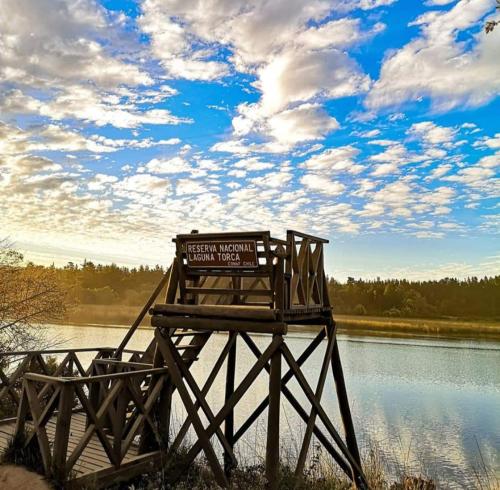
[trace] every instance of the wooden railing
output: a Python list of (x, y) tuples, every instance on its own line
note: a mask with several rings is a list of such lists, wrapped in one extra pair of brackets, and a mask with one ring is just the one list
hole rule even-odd
[[(95, 435), (102, 446), (101, 456), (108, 459), (110, 467), (120, 468), (132, 446), (137, 446), (133, 456), (137, 456), (141, 451), (141, 438), (147, 437), (161, 443), (161, 436), (157, 430), (158, 422), (152, 412), (161, 394), (168, 368), (155, 368), (143, 369), (143, 363), (121, 363), (122, 372), (110, 374), (80, 377), (59, 377), (33, 373), (25, 373), (15, 434), (29, 434), (25, 440), (25, 448), (37, 440), (45, 475), (63, 483), (78, 469), (78, 462), (94, 438), (92, 444), (95, 448)], [(86, 418), (86, 428), (78, 432), (72, 425), (76, 417), (82, 418), (82, 413)], [(53, 386), (53, 394), (49, 399), (41, 397), (40, 386)], [(93, 388), (105, 385), (106, 391)]]
[[(106, 347), (95, 347), (93, 348), (65, 349), (51, 349), (45, 350), (0, 352), (0, 423), (15, 418), (19, 405), (24, 375), (29, 372), (55, 376), (77, 376), (86, 377), (91, 373), (92, 365), (81, 361), (81, 354), (95, 353), (91, 358), (96, 359), (109, 358), (115, 349)], [(53, 390), (50, 384), (45, 383), (39, 394), (41, 398), (51, 395)], [(51, 357), (57, 358), (55, 363), (50, 362)], [(63, 356), (62, 360), (57, 359)]]
[[(178, 235), (176, 239), (176, 259), (172, 268), (174, 274), (172, 283), (179, 283), (178, 295), (172, 294), (176, 301), (183, 304), (206, 304), (259, 306), (272, 308), (287, 312), (307, 312), (316, 311), (330, 307), (326, 292), (323, 245), (329, 240), (288, 229), (286, 241), (271, 237), (269, 232), (202, 234)], [(216, 240), (236, 240), (241, 239), (255, 241), (259, 266), (247, 270), (239, 267), (209, 268), (190, 267), (187, 260), (186, 244), (190, 242)]]
[(285, 264), (285, 298), (285, 308), (290, 310), (329, 306), (328, 294), (325, 284), (323, 244), (328, 243), (328, 240), (288, 229), (287, 234), (287, 244)]

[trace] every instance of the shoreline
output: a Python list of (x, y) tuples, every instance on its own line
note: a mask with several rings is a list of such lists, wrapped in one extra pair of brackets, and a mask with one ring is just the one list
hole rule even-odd
[[(500, 340), (500, 322), (484, 320), (461, 320), (405, 318), (340, 315), (334, 315), (338, 328), (338, 333), (355, 337), (363, 336), (409, 338), (431, 338), (471, 340), (489, 340), (496, 341)], [(90, 327), (99, 327), (127, 329), (132, 324), (141, 308), (132, 306), (78, 305), (68, 314), (66, 319), (56, 324), (83, 325)], [(291, 333), (303, 332), (313, 333), (319, 331), (320, 327), (316, 326), (295, 326), (291, 325), (289, 329)], [(149, 316), (148, 314), (138, 328), (143, 329), (149, 329)]]

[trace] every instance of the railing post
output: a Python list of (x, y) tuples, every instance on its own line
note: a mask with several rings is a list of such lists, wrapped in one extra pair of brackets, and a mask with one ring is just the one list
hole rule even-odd
[[(269, 397), (268, 425), (267, 432), (266, 459), (266, 469), (267, 489), (274, 490), (278, 488), (279, 466), (279, 458), (280, 410), (281, 378), (281, 347), (274, 351), (270, 360)], [(275, 334), (274, 338), (278, 337)]]
[(61, 388), (56, 425), (56, 429), (55, 433), (52, 464), (53, 466), (53, 474), (57, 482), (64, 482), (66, 478), (66, 461), (71, 422), (72, 410), (74, 402), (74, 388), (72, 384), (65, 382)]
[(21, 398), (18, 406), (16, 422), (14, 433), (14, 437), (19, 436), (24, 433), (26, 420), (28, 414), (29, 408), (29, 403), (26, 391), (25, 385), (27, 381), (23, 379)]

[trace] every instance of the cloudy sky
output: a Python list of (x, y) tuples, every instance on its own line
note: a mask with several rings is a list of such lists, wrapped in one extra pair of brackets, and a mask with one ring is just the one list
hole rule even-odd
[(269, 229), (280, 238), (288, 227), (330, 238), (327, 269), (338, 277), (437, 277), (500, 273), (498, 240), (500, 139), (500, 28), (486, 36), (484, 22), (499, 17), (492, 0), (398, 0), (115, 0), (2, 0), (0, 4), (0, 231), (36, 262), (61, 264), (86, 259), (128, 265), (170, 263), (172, 235), (191, 231)]

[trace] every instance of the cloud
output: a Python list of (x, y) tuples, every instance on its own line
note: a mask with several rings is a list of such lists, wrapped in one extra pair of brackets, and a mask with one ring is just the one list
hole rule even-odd
[(332, 196), (338, 195), (344, 191), (345, 187), (343, 184), (337, 181), (326, 180), (324, 176), (312, 173), (308, 173), (301, 178), (300, 182), (309, 190)]
[(202, 182), (194, 180), (188, 179), (178, 179), (176, 187), (176, 195), (182, 195), (202, 194), (207, 192), (207, 186)]
[(0, 16), (0, 80), (49, 88), (62, 80), (69, 82), (81, 82), (83, 72), (86, 79), (103, 88), (113, 87), (120, 84), (133, 85), (148, 85), (152, 83), (150, 76), (136, 65), (122, 60), (109, 54), (99, 40), (103, 38), (110, 38), (111, 31), (118, 31), (118, 27), (109, 16), (107, 11), (91, 0), (26, 0), (21, 4), (14, 0), (3, 0), (2, 5), (2, 16)]
[(383, 23), (376, 23), (363, 31), (360, 19), (345, 18), (332, 20), (327, 18), (332, 10), (338, 7), (345, 12), (357, 8), (369, 9), (393, 3), (389, 1), (327, 2), (316, 0), (311, 2), (297, 1), (252, 2), (219, 0), (212, 2), (209, 9), (201, 8), (197, 2), (148, 0), (142, 4), (142, 15), (139, 21), (142, 30), (150, 36), (153, 54), (157, 57), (169, 76), (197, 80), (213, 80), (226, 76), (231, 69), (257, 77), (253, 85), (261, 94), (261, 100), (251, 104), (241, 104), (233, 121), (234, 137), (250, 135), (278, 144), (281, 150), (286, 150), (304, 142), (323, 138), (331, 131), (338, 128), (338, 123), (334, 117), (328, 115), (321, 105), (325, 100), (341, 98), (366, 92), (370, 85), (370, 77), (366, 75), (356, 61), (346, 53), (345, 48), (363, 42), (384, 30)]
[[(137, 54), (140, 50), (139, 41), (123, 25), (125, 16), (111, 12), (93, 0), (26, 0), (21, 3), (11, 0), (5, 0), (2, 4), (2, 14), (0, 18), (0, 108), (6, 115), (30, 114), (57, 121), (76, 119), (99, 126), (112, 125), (119, 128), (133, 128), (146, 124), (178, 124), (192, 121), (174, 116), (167, 109), (151, 107), (178, 93), (175, 89), (163, 84), (153, 87), (155, 81)], [(131, 87), (143, 87), (143, 94), (130, 91)]]
[(140, 199), (141, 194), (153, 198), (164, 198), (170, 193), (170, 184), (169, 180), (148, 174), (144, 173), (145, 174), (138, 174), (126, 177), (116, 182), (113, 186), (115, 192), (117, 196), (135, 199)]
[(500, 152), (481, 158), (476, 164), (462, 168), (455, 174), (443, 177), (442, 180), (464, 184), (478, 190), (491, 197), (498, 197), (500, 194), (500, 180), (497, 176), (496, 168), (500, 167)]
[(234, 163), (233, 167), (240, 169), (243, 169), (249, 171), (258, 171), (270, 169), (274, 167), (274, 163), (264, 162), (260, 161), (259, 158), (253, 157), (252, 158), (248, 158), (240, 160)]
[(483, 147), (493, 149), (500, 149), (500, 133), (496, 133), (495, 136), (491, 137), (486, 136), (480, 139), (473, 144), (474, 147)]
[(431, 180), (438, 179), (442, 177), (448, 173), (453, 167), (451, 164), (441, 164), (436, 167), (430, 172), (428, 176), (425, 177), (425, 180), (429, 181)]
[(421, 139), (425, 144), (432, 145), (448, 145), (454, 140), (457, 133), (457, 130), (453, 128), (440, 126), (431, 121), (425, 121), (418, 123), (414, 123), (407, 132), (407, 134), (418, 139)]
[(306, 103), (295, 108), (284, 111), (274, 115), (266, 121), (266, 133), (270, 135), (280, 144), (294, 146), (295, 144), (320, 139), (326, 136), (330, 132), (339, 128), (339, 124), (335, 118), (330, 116), (323, 110), (319, 104), (312, 104)]
[(189, 172), (193, 169), (192, 168), (187, 161), (180, 157), (176, 156), (168, 159), (159, 159), (155, 158), (151, 160), (145, 165), (145, 169), (149, 172), (153, 174), (175, 174)]
[(382, 66), (380, 76), (373, 86), (365, 102), (368, 109), (378, 109), (384, 107), (397, 106), (410, 101), (418, 101), (422, 97), (429, 97), (435, 110), (445, 111), (458, 106), (478, 106), (489, 102), (500, 90), (500, 67), (497, 54), (500, 32), (496, 32), (486, 35), (483, 30), (467, 42), (462, 40), (463, 32), (479, 23), (486, 14), (492, 11), (493, 6), (491, 0), (461, 0), (449, 11), (430, 11), (422, 15), (409, 25), (420, 27), (421, 35), (411, 41), (402, 48), (388, 54)]
[(313, 156), (301, 164), (302, 167), (315, 172), (319, 172), (327, 174), (338, 172), (345, 172), (353, 174), (357, 174), (361, 172), (364, 167), (355, 163), (355, 159), (361, 151), (353, 146), (348, 145), (343, 147), (331, 148)]
[(131, 140), (127, 139), (114, 139), (95, 134), (87, 136), (67, 127), (55, 124), (37, 125), (24, 130), (7, 124), (0, 121), (0, 151), (4, 154), (13, 155), (17, 154), (52, 151), (103, 153), (115, 152), (123, 148), (134, 149), (141, 149), (178, 144), (180, 140), (176, 138), (165, 140), (155, 140), (151, 138)]

